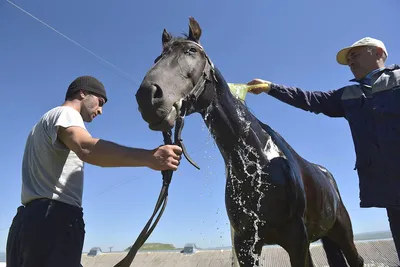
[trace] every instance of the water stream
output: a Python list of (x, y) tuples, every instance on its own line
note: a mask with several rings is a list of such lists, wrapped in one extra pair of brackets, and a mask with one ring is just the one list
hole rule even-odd
[[(251, 245), (251, 251), (241, 251), (247, 253), (249, 253), (254, 260), (253, 265), (254, 267), (258, 259), (260, 265), (262, 263), (258, 255), (253, 253), (256, 243), (260, 240), (259, 233), (259, 226), (267, 223), (259, 218), (261, 206), (261, 201), (266, 194), (261, 190), (261, 186), (268, 189), (269, 183), (262, 180), (262, 177), (268, 173), (264, 172), (264, 167), (260, 162), (260, 156), (259, 151), (253, 147), (248, 145), (245, 140), (250, 128), (250, 122), (246, 120), (245, 115), (241, 108), (237, 108), (236, 111), (241, 124), (244, 125), (243, 130), (244, 134), (243, 134), (234, 150), (240, 161), (240, 163), (235, 163), (236, 167), (232, 165), (232, 160), (228, 161), (226, 168), (227, 179), (231, 179), (232, 187), (232, 193), (231, 197), (236, 204), (242, 208), (242, 212), (249, 216), (253, 221), (251, 232), (254, 232), (254, 240)], [(258, 198), (257, 205), (252, 209), (246, 208), (246, 201), (240, 192), (243, 183), (249, 183), (254, 189), (253, 198), (255, 193)], [(269, 159), (276, 157), (282, 156), (282, 154), (270, 138), (265, 145), (265, 156)], [(245, 173), (244, 180), (238, 178), (235, 174), (233, 170), (239, 168), (244, 170)], [(206, 121), (213, 119), (209, 116), (212, 110), (212, 106), (210, 105), (206, 112), (204, 119)], [(241, 163), (242, 166), (236, 166)], [(242, 230), (246, 230), (244, 226)], [(234, 264), (233, 259), (231, 264)], [(212, 132), (209, 128), (210, 134)]]

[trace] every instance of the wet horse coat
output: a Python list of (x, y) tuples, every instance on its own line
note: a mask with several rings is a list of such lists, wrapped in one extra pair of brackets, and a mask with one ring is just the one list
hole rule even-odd
[(351, 222), (332, 174), (322, 166), (308, 162), (296, 153), (279, 134), (267, 125), (261, 122), (248, 110), (246, 106), (234, 97), (222, 75), (214, 66), (199, 43), (201, 29), (197, 22), (191, 18), (188, 38), (174, 38), (164, 30), (163, 35), (163, 53), (156, 59), (156, 63), (145, 76), (136, 96), (141, 114), (152, 130), (167, 131), (173, 127), (177, 116), (182, 113), (188, 115), (195, 112), (200, 113), (212, 134), (225, 162), (227, 175), (225, 200), (227, 212), (231, 225), (234, 251), (240, 266), (258, 266), (262, 247), (266, 244), (278, 244), (288, 252), (292, 266), (304, 267), (313, 265), (308, 251), (310, 242), (322, 239), (330, 266), (347, 266), (344, 259), (344, 254), (350, 266), (363, 266), (363, 260), (358, 254), (354, 245)]

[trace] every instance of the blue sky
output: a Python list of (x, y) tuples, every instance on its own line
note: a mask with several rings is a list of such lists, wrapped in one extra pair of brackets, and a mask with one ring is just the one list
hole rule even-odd
[[(161, 49), (161, 33), (164, 28), (175, 34), (187, 33), (188, 17), (193, 15), (203, 29), (202, 44), (227, 81), (243, 83), (257, 77), (310, 90), (331, 90), (347, 85), (352, 77), (350, 70), (336, 63), (335, 57), (338, 50), (365, 36), (375, 37), (384, 41), (389, 52), (387, 64), (400, 63), (399, 39), (393, 19), (398, 16), (400, 2), (396, 0), (378, 2), (369, 0), (303, 1), (182, 1), (93, 1), (19, 1), (14, 2), (64, 34), (116, 66), (131, 78), (124, 78), (122, 73), (38, 22), (5, 1), (0, 1), (0, 75), (2, 98), (0, 109), (2, 178), (0, 182), (0, 251), (5, 251), (8, 228), (20, 202), (21, 175), (21, 161), (26, 137), (29, 131), (44, 112), (62, 103), (66, 88), (73, 79), (80, 75), (92, 75), (100, 79), (108, 90), (109, 100), (104, 109), (104, 114), (86, 126), (92, 135), (128, 146), (154, 148), (162, 143), (161, 133), (150, 131), (138, 112), (135, 94), (139, 83)], [(187, 242), (194, 242), (201, 247), (230, 246), (230, 236), (224, 201), (225, 174), (222, 158), (199, 115), (195, 114), (186, 119), (183, 138), (192, 157), (201, 167), (200, 172), (183, 160), (171, 183), (168, 204), (161, 220), (147, 242), (170, 243), (180, 248)], [(345, 119), (334, 119), (293, 108), (266, 95), (248, 95), (246, 100), (253, 113), (276, 130), (306, 159), (324, 165), (335, 175), (356, 232), (387, 230), (388, 226), (385, 209), (359, 209), (358, 180), (354, 167), (355, 157), (349, 128)], [(152, 213), (161, 185), (161, 174), (146, 168), (104, 168), (86, 165), (85, 184), (83, 201), (86, 226), (85, 252), (95, 246), (121, 251), (133, 243)]]

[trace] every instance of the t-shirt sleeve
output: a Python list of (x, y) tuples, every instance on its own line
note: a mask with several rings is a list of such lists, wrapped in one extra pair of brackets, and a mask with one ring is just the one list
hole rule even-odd
[(75, 110), (71, 108), (64, 108), (62, 109), (56, 113), (54, 119), (50, 121), (54, 121), (53, 125), (49, 125), (49, 133), (53, 144), (56, 142), (57, 138), (58, 130), (60, 126), (66, 128), (75, 126), (80, 127), (86, 130), (83, 120), (80, 114)]

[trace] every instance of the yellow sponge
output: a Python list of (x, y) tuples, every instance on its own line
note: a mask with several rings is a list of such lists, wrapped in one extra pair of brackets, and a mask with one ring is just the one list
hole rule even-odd
[(249, 90), (255, 87), (266, 87), (269, 85), (265, 84), (251, 85), (236, 83), (228, 83), (228, 85), (232, 94), (237, 98), (243, 101), (245, 100), (246, 95)]
[(245, 84), (233, 83), (228, 83), (228, 85), (232, 94), (237, 98), (243, 101), (244, 101), (248, 90), (247, 87), (249, 87)]

